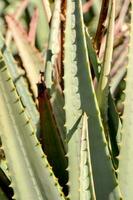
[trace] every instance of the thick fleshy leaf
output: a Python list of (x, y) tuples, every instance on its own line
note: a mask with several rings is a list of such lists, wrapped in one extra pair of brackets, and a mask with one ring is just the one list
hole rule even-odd
[(87, 200), (91, 199), (96, 200), (94, 184), (92, 170), (91, 162), (90, 149), (89, 145), (88, 128), (88, 121), (87, 116), (84, 112), (83, 119), (82, 131), (81, 142), (81, 152), (80, 157), (81, 155), (80, 162), (80, 200)]
[(49, 90), (49, 94), (51, 97), (50, 101), (51, 101), (52, 108), (55, 118), (57, 124), (60, 132), (60, 135), (64, 144), (65, 149), (67, 148), (65, 143), (64, 140), (66, 139), (66, 135), (64, 126), (65, 120), (65, 114), (63, 108), (64, 104), (64, 100), (62, 92), (60, 88), (59, 82), (56, 77), (57, 70), (56, 68), (57, 64), (57, 60), (60, 52), (60, 42), (59, 38), (60, 34), (60, 28), (61, 22), (60, 18), (61, 8), (61, 2), (60, 0), (56, 0), (54, 6), (53, 15), (51, 21), (51, 29), (49, 37), (48, 48), (46, 61), (45, 74), (45, 82), (46, 86)]
[(104, 55), (103, 66), (102, 65), (99, 81), (97, 91), (97, 97), (101, 113), (104, 121), (106, 122), (107, 118), (108, 101), (109, 85), (109, 76), (111, 68), (111, 64), (113, 48), (114, 29), (115, 17), (115, 0), (111, 0), (109, 6), (108, 24), (107, 33), (106, 46)]
[(133, 128), (133, 1), (131, 1), (131, 29), (130, 36), (129, 51), (128, 64), (127, 68), (126, 85), (125, 95), (126, 95), (124, 107), (123, 120), (122, 137), (122, 141), (120, 149), (119, 164), (118, 178), (122, 195), (124, 199), (132, 199), (133, 195), (133, 183), (132, 179), (133, 175), (133, 168), (132, 170), (133, 162), (133, 136), (132, 132)]
[[(110, 91), (109, 90), (108, 99), (108, 121), (107, 119), (108, 123), (106, 121), (106, 124), (108, 127), (109, 132), (106, 134), (109, 134), (109, 138), (110, 138), (108, 142), (112, 144), (111, 145), (109, 144), (112, 156), (113, 162), (116, 169), (118, 166), (118, 160), (116, 159), (116, 155), (117, 157), (119, 153), (118, 146), (119, 144), (121, 139), (120, 135), (121, 127), (121, 122), (120, 118), (116, 109), (115, 103)], [(93, 68), (96, 79), (99, 80), (99, 75), (98, 68), (103, 66), (102, 65), (98, 63), (98, 58), (93, 46), (92, 47), (92, 42), (89, 35), (86, 29), (86, 38), (88, 53), (88, 57), (89, 55), (90, 62)]]
[(1, 133), (2, 143), (8, 164), (11, 176), (12, 183), (11, 184), (14, 190), (14, 199), (31, 199), (36, 200), (51, 199), (55, 199), (59, 200), (64, 199), (64, 196), (58, 183), (50, 167), (46, 157), (43, 152), (39, 143), (35, 135), (34, 128), (33, 130), (32, 124), (26, 112), (16, 91), (16, 89), (6, 65), (5, 64), (2, 54), (0, 54), (0, 98), (1, 110), (0, 117)]
[[(65, 52), (64, 67), (65, 65), (64, 74), (64, 86), (65, 106), (64, 108), (66, 112), (66, 122), (67, 136), (72, 130), (73, 132), (71, 138), (68, 143), (68, 153), (69, 169), (68, 167), (69, 175), (69, 186), (70, 190), (69, 195), (70, 199), (79, 199), (79, 176), (80, 172), (79, 165), (80, 145), (81, 131), (81, 121), (77, 126), (77, 128), (73, 128), (79, 119), (82, 113), (82, 109), (86, 113), (89, 118), (88, 123), (89, 132), (90, 148), (92, 164), (92, 169), (94, 177), (94, 182), (96, 194), (96, 198), (101, 199), (107, 199), (111, 196), (115, 195), (114, 199), (116, 199), (120, 196), (115, 176), (112, 166), (111, 161), (109, 158), (109, 154), (103, 129), (99, 110), (92, 82), (86, 45), (84, 28), (82, 12), (81, 1), (79, 0), (75, 0), (71, 1), (69, 0), (67, 4), (66, 22), (65, 39), (65, 47), (64, 45)], [(77, 166), (76, 171), (75, 170), (75, 165)]]
[(39, 121), (40, 121), (39, 117), (39, 113), (36, 106), (34, 101), (33, 100), (31, 93), (29, 92), (28, 85), (25, 79), (13, 57), (10, 51), (5, 45), (4, 39), (3, 39), (1, 35), (0, 36), (0, 48), (3, 54), (3, 58), (10, 72), (14, 83), (16, 87), (18, 93), (25, 108), (27, 112), (27, 113), (31, 119), (32, 123), (33, 123), (33, 127), (35, 131), (37, 136), (39, 136)]

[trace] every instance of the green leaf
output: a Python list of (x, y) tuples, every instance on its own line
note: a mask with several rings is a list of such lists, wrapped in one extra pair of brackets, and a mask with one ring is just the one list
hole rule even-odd
[(0, 97), (1, 111), (0, 115), (1, 135), (3, 148), (7, 159), (12, 181), (11, 185), (14, 190), (14, 199), (31, 199), (36, 200), (45, 199), (49, 200), (50, 199), (55, 199), (60, 200), (65, 198), (58, 183), (48, 163), (46, 156), (45, 156), (37, 139), (31, 122), (27, 115), (26, 111), (24, 109), (19, 97), (17, 93), (11, 77), (3, 58), (2, 54), (0, 54)]
[(83, 118), (82, 132), (81, 141), (81, 151), (80, 155), (81, 159), (80, 164), (80, 199), (83, 200), (87, 200), (91, 199), (96, 200), (94, 184), (92, 170), (91, 162), (90, 149), (89, 145), (88, 128), (88, 121), (86, 113), (85, 115), (84, 113)]
[(128, 64), (127, 68), (126, 85), (125, 95), (126, 95), (124, 107), (123, 120), (122, 137), (122, 141), (120, 150), (118, 178), (122, 195), (124, 199), (132, 199), (133, 195), (133, 181), (132, 183), (133, 171), (132, 167), (133, 165), (133, 136), (132, 132), (133, 128), (133, 67), (132, 69), (133, 65), (133, 1), (131, 1), (131, 29), (130, 36), (129, 51)]
[(28, 89), (28, 85), (24, 78), (22, 73), (20, 73), (19, 69), (16, 62), (15, 61), (9, 50), (10, 49), (7, 49), (5, 45), (4, 40), (0, 34), (0, 48), (3, 54), (3, 58), (10, 72), (14, 83), (16, 87), (18, 93), (25, 108), (27, 112), (27, 113), (31, 119), (33, 126), (38, 137), (39, 135), (39, 113), (36, 106), (34, 101), (33, 100), (32, 96)]
[[(109, 133), (108, 131), (109, 137), (110, 137), (108, 142), (109, 144), (110, 150), (112, 157), (113, 163), (116, 169), (118, 166), (118, 159), (117, 161), (116, 156), (118, 156), (119, 152), (119, 146), (118, 148), (121, 138), (121, 133), (120, 135), (121, 127), (121, 123), (120, 118), (117, 112), (115, 105), (115, 103), (110, 91), (109, 90), (108, 99), (108, 127)], [(98, 69), (99, 65), (97, 55), (92, 45), (92, 43), (88, 33), (87, 34), (87, 30), (85, 30), (86, 36), (87, 47), (88, 51), (88, 55), (94, 71), (95, 75), (97, 79), (98, 80), (99, 80), (99, 76)]]
[(45, 73), (45, 81), (47, 88), (51, 89), (53, 84), (55, 80), (55, 69), (57, 64), (57, 60), (60, 52), (60, 43), (59, 39), (60, 35), (60, 26), (61, 22), (60, 18), (61, 8), (61, 2), (60, 0), (56, 0), (54, 6), (54, 8), (51, 23), (51, 30), (49, 35), (49, 39), (48, 46), (46, 62)]
[(110, 6), (108, 18), (109, 21), (108, 22), (107, 34), (106, 45), (104, 56), (103, 65), (101, 69), (100, 77), (97, 90), (97, 97), (99, 105), (101, 112), (102, 115), (106, 122), (107, 118), (107, 114), (108, 100), (108, 94), (109, 90), (108, 85), (109, 81), (109, 77), (111, 66), (112, 55), (113, 49), (113, 45), (114, 31), (115, 13), (115, 0), (111, 0), (109, 6)]
[[(86, 113), (89, 118), (88, 123), (89, 133), (90, 149), (92, 164), (92, 169), (94, 177), (94, 182), (96, 194), (96, 198), (101, 199), (108, 199), (110, 195), (117, 195), (116, 200), (120, 196), (115, 176), (113, 170), (111, 161), (109, 158), (109, 154), (103, 129), (99, 110), (95, 94), (91, 77), (89, 62), (87, 52), (87, 46), (86, 44), (84, 28), (82, 12), (81, 1), (78, 0), (72, 1), (69, 0), (67, 4), (66, 22), (65, 39), (65, 44), (64, 77), (64, 92), (65, 100), (66, 122), (66, 126), (68, 136), (69, 133), (76, 123), (81, 115), (82, 111)], [(70, 199), (79, 199), (79, 175), (80, 171), (79, 166), (80, 145), (81, 129), (81, 123), (79, 123), (76, 130), (73, 130), (73, 134), (69, 142), (68, 141), (69, 180), (70, 194), (69, 192)], [(75, 166), (77, 167), (75, 171)]]
[[(44, 76), (45, 74), (45, 82), (46, 86), (49, 90), (49, 95), (51, 96), (50, 100), (51, 102), (52, 108), (55, 118), (57, 124), (59, 129), (60, 135), (64, 144), (64, 148), (67, 149), (66, 145), (64, 141), (66, 138), (66, 132), (64, 127), (65, 119), (65, 114), (63, 108), (64, 104), (64, 100), (63, 96), (58, 80), (55, 80), (55, 77), (57, 61), (60, 51), (60, 44), (59, 40), (60, 28), (61, 21), (60, 20), (61, 6), (61, 2), (60, 0), (56, 0), (54, 6), (54, 8), (51, 23), (51, 29), (49, 37), (48, 47), (47, 54), (45, 71)], [(55, 39), (56, 37), (56, 41)]]
[(98, 67), (99, 67), (98, 58), (94, 48), (92, 44), (92, 41), (88, 32), (87, 33), (87, 29), (85, 29), (86, 39), (87, 46), (88, 52), (88, 56), (90, 60), (90, 62), (92, 65), (95, 75), (97, 79), (98, 80), (99, 80), (99, 76)]
[(64, 105), (64, 100), (62, 92), (58, 87), (53, 85), (51, 91), (51, 96), (50, 100), (52, 108), (55, 118), (55, 120), (57, 124), (59, 130), (60, 136), (62, 140), (64, 147), (65, 150), (67, 151), (66, 138), (66, 130), (64, 126), (65, 122), (65, 113), (63, 109)]

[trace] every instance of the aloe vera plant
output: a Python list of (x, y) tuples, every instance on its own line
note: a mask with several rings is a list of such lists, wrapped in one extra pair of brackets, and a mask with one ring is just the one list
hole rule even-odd
[[(1, 108), (0, 117), (0, 200), (14, 199), (19, 200), (63, 200), (67, 199), (74, 200), (118, 200), (122, 199), (127, 200), (132, 200), (133, 195), (132, 184), (133, 173), (132, 166), (132, 111), (132, 52), (133, 46), (132, 42), (133, 28), (133, 3), (131, 0), (131, 5), (124, 3), (121, 12), (118, 6), (116, 0), (104, 1), (97, 0), (94, 4), (93, 1), (69, 0), (57, 0), (53, 1), (43, 0), (22, 0), (6, 1), (2, 0), (0, 3), (0, 20), (3, 20), (2, 30), (0, 34), (0, 104)], [(129, 29), (124, 19), (126, 15), (131, 24), (128, 62), (128, 66), (127, 70), (124, 64), (127, 62), (127, 51), (124, 53), (125, 57), (121, 60), (121, 46), (127, 45), (127, 41), (129, 36)], [(127, 71), (126, 84), (126, 89), (121, 86)], [(124, 88), (125, 90), (125, 104), (123, 113), (123, 102), (122, 98)], [(129, 7), (131, 10), (131, 22), (130, 20)], [(122, 108), (118, 108), (118, 100)], [(97, 23), (93, 22), (97, 19)], [(122, 17), (121, 22), (119, 17)]]

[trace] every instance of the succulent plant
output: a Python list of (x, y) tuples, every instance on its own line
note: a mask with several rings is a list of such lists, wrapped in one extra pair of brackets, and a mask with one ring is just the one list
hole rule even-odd
[[(0, 37), (0, 136), (0, 200), (14, 199), (19, 200), (63, 200), (67, 199), (74, 200), (87, 200), (91, 199), (104, 200), (118, 200), (122, 199), (127, 200), (132, 200), (133, 194), (132, 185), (133, 171), (132, 144), (133, 140), (132, 135), (132, 85), (133, 69), (132, 71), (133, 31), (133, 1), (127, 0), (119, 0), (123, 9), (120, 9), (116, 0), (97, 0), (93, 1), (77, 0), (57, 0), (53, 1), (45, 0), (15, 0), (11, 1), (7, 0), (1, 0), (0, 5), (0, 22), (1, 26)], [(131, 9), (131, 21), (129, 11)], [(127, 22), (130, 22), (130, 29)], [(131, 35), (129, 40), (129, 30)], [(129, 44), (129, 54), (128, 51), (128, 42)]]

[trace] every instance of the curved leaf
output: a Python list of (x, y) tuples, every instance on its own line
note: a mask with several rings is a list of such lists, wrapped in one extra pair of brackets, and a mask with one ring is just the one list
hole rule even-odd
[(45, 199), (49, 200), (50, 199), (55, 199), (60, 200), (65, 198), (52, 171), (37, 139), (31, 122), (27, 115), (27, 114), (23, 107), (14, 85), (12, 79), (3, 59), (2, 54), (0, 54), (0, 97), (1, 111), (0, 115), (1, 133), (2, 142), (5, 154), (7, 159), (12, 181), (11, 185), (13, 188), (15, 193), (14, 198), (19, 199), (31, 199), (36, 200)]
[(34, 128), (37, 135), (38, 137), (39, 135), (39, 113), (31, 95), (28, 89), (28, 85), (23, 76), (24, 75), (20, 73), (17, 64), (14, 59), (10, 52), (6, 47), (3, 39), (1, 35), (0, 36), (0, 48), (3, 54), (3, 58), (10, 72), (14, 83), (16, 87), (18, 93), (25, 108), (28, 114), (31, 119), (33, 124), (33, 128)]

